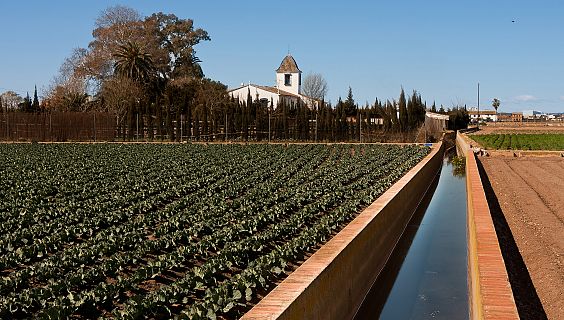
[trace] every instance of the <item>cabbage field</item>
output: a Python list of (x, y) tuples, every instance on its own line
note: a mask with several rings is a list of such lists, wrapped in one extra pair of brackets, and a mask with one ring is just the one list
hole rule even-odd
[(547, 134), (497, 134), (477, 135), (473, 135), (470, 137), (488, 149), (511, 150), (564, 150), (564, 134)]
[(300, 263), (430, 152), (428, 147), (387, 145), (279, 145), (105, 144), (0, 144), (0, 318), (91, 318), (102, 317), (131, 319), (140, 318), (237, 318), (249, 309)]

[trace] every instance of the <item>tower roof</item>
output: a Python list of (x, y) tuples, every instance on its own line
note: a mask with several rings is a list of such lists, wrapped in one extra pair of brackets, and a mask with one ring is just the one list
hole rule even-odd
[(289, 54), (282, 60), (282, 61), (279, 68), (275, 71), (278, 73), (297, 73), (301, 72), (298, 67), (296, 62), (293, 57)]

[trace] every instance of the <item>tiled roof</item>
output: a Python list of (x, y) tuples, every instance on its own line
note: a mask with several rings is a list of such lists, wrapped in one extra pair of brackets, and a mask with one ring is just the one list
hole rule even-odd
[(256, 85), (256, 87), (270, 92), (279, 94), (283, 96), (288, 96), (299, 97), (298, 95), (282, 90), (279, 89), (275, 87), (264, 86), (260, 86)]
[[(496, 115), (496, 111), (494, 110), (480, 110), (479, 113), (481, 115)], [(478, 115), (478, 111), (475, 111), (471, 110), (473, 111), (469, 111), (467, 112), (471, 115)]]
[(280, 67), (275, 71), (278, 73), (297, 73), (301, 72), (298, 67), (296, 62), (292, 56), (288, 54), (283, 60), (280, 65)]
[(262, 86), (253, 84), (249, 84), (249, 85), (240, 86), (240, 87), (228, 90), (228, 93), (239, 89), (244, 88), (249, 86), (264, 90), (269, 92), (278, 94), (284, 96), (300, 97), (301, 96), (282, 90), (281, 90), (275, 87), (266, 86)]

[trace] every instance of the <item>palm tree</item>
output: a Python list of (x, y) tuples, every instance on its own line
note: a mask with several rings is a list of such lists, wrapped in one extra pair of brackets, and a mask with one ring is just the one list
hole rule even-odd
[[(496, 98), (494, 98), (492, 102), (492, 105), (496, 112), (496, 119), (497, 117), (497, 112), (498, 108), (500, 105), (500, 100)], [(497, 123), (497, 118), (496, 121)]]
[[(151, 55), (143, 51), (141, 47), (137, 44), (132, 42), (127, 42), (126, 44), (120, 45), (114, 54), (112, 55), (115, 60), (114, 67), (115, 74), (124, 80), (128, 80), (134, 84), (140, 84), (144, 91), (147, 90), (148, 85), (152, 80), (150, 76), (153, 73), (154, 67)], [(128, 121), (128, 136), (131, 140), (133, 136), (135, 121), (134, 115), (140, 116), (142, 109), (140, 103), (140, 98), (137, 97), (128, 104), (126, 114)]]
[(151, 55), (143, 51), (141, 47), (137, 44), (132, 42), (128, 42), (125, 44), (119, 46), (117, 50), (113, 55), (114, 59), (116, 60), (114, 64), (115, 73), (137, 81), (147, 81), (153, 70), (153, 63)]

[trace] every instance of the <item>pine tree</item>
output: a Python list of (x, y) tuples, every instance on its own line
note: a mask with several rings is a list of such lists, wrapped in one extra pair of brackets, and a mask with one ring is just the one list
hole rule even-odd
[(344, 102), (344, 105), (345, 113), (347, 117), (356, 116), (357, 112), (357, 108), (358, 109), (356, 105), (353, 96), (352, 89), (349, 85), (349, 88), (347, 98)]

